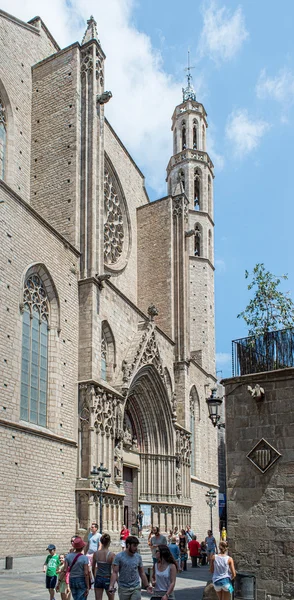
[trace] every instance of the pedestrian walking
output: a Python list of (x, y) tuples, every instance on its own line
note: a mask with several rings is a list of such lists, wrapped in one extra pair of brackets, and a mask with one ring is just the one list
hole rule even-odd
[(60, 565), (60, 561), (59, 557), (56, 553), (56, 546), (53, 544), (48, 544), (47, 550), (49, 553), (46, 558), (43, 568), (44, 573), (46, 573), (46, 588), (48, 589), (49, 595), (50, 600), (54, 600), (55, 594), (55, 590), (57, 582), (57, 571)]
[(153, 563), (157, 562), (156, 551), (159, 545), (163, 545), (167, 546), (167, 541), (165, 536), (161, 534), (160, 535), (160, 531), (159, 527), (154, 527), (154, 534), (151, 538), (150, 543), (152, 555)]
[(130, 536), (130, 532), (128, 528), (127, 528), (125, 524), (124, 524), (121, 530), (120, 535), (120, 539), (122, 550), (125, 550), (126, 544), (126, 539)]
[(138, 538), (135, 536), (129, 536), (126, 540), (126, 549), (115, 556), (113, 563), (113, 568), (110, 581), (109, 592), (114, 594), (115, 590), (115, 585), (118, 578), (118, 590), (119, 600), (141, 600), (141, 591), (140, 578), (144, 588), (152, 593), (152, 586), (149, 585), (143, 566), (141, 555), (137, 553), (139, 542)]
[(201, 565), (204, 566), (207, 564), (207, 556), (206, 545), (205, 541), (202, 541), (200, 545), (200, 558), (199, 562), (201, 562)]
[(87, 555), (84, 555), (82, 552), (86, 545), (84, 541), (79, 537), (75, 537), (74, 541), (72, 542), (74, 551), (69, 553), (65, 558), (65, 573), (68, 567), (69, 573), (69, 583), (72, 595), (74, 600), (84, 600), (88, 595), (90, 588), (89, 560)]
[(180, 571), (186, 571), (187, 569), (187, 561), (188, 557), (187, 550), (187, 540), (186, 533), (184, 529), (182, 529), (180, 534), (179, 536), (179, 540), (180, 560)]
[(101, 535), (98, 531), (98, 524), (94, 522), (91, 525), (90, 532), (88, 536), (88, 539), (87, 544), (85, 548), (85, 553), (88, 557), (89, 562), (90, 566), (92, 565), (92, 561), (94, 553), (95, 552), (99, 549)]
[(69, 580), (69, 572), (68, 567), (65, 571), (65, 556), (66, 555), (62, 554), (59, 556), (60, 562), (60, 566), (58, 572), (58, 582), (56, 587), (56, 591), (61, 593), (61, 600), (70, 600), (71, 592), (70, 593)]
[(210, 565), (210, 570), (212, 574), (212, 581), (219, 600), (230, 600), (233, 589), (232, 580), (236, 577), (236, 573), (233, 559), (228, 556), (228, 543), (221, 541), (219, 545), (220, 554), (212, 555)]
[(216, 541), (213, 535), (211, 530), (208, 530), (207, 534), (208, 534), (206, 538), (205, 539), (207, 555), (208, 562), (210, 565), (210, 560), (213, 555), (218, 552)]
[(109, 592), (111, 572), (112, 570), (112, 565), (115, 554), (109, 551), (109, 548), (111, 541), (109, 534), (102, 534), (100, 541), (100, 549), (95, 552), (93, 556), (92, 567), (93, 575), (94, 579), (95, 599), (98, 600), (102, 600), (103, 590), (105, 590), (109, 599), (109, 600), (113, 600), (114, 596), (114, 592)]
[(173, 594), (176, 581), (177, 567), (175, 559), (167, 546), (163, 545), (159, 545), (156, 551), (157, 559), (157, 563), (154, 564), (153, 569), (152, 582), (154, 589), (151, 600), (155, 600), (159, 599), (166, 600), (172, 600), (175, 598), (174, 593)]
[(180, 552), (179, 547), (177, 543), (175, 535), (171, 537), (171, 543), (167, 546), (176, 562), (179, 571), (180, 567)]
[(139, 510), (138, 514), (137, 515), (137, 521), (138, 531), (139, 537), (142, 537), (143, 533), (142, 534), (143, 524), (143, 520), (144, 514), (142, 510)]
[(188, 544), (188, 547), (192, 564), (192, 567), (195, 568), (197, 567), (197, 559), (199, 558), (200, 552), (200, 544), (197, 540), (197, 536), (193, 534), (192, 539)]

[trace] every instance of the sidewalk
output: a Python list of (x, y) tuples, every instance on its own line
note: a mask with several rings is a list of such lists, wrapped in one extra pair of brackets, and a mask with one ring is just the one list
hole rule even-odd
[[(29, 557), (14, 558), (13, 569), (8, 571), (5, 570), (5, 560), (0, 558), (0, 597), (4, 600), (41, 600), (48, 600), (49, 596), (48, 592), (45, 588), (45, 578), (42, 570), (45, 556), (33, 556)], [(209, 577), (209, 571), (207, 566), (192, 569), (189, 562), (188, 571), (178, 574), (176, 586), (176, 600), (201, 600), (204, 588)], [(145, 600), (151, 597), (147, 593), (143, 592), (141, 597)], [(92, 590), (88, 596), (89, 600), (94, 600), (94, 591)], [(56, 594), (56, 599), (60, 600), (60, 594)], [(117, 593), (115, 599), (118, 600)]]

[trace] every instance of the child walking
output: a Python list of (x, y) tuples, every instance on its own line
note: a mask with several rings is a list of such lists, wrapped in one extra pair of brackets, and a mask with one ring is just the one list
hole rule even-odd
[(56, 548), (54, 544), (49, 544), (47, 548), (48, 554), (43, 567), (43, 570), (46, 574), (46, 587), (49, 592), (49, 596), (50, 600), (55, 600), (55, 589), (57, 581), (57, 571), (60, 565), (59, 557), (56, 553)]
[(70, 600), (71, 594), (69, 584), (69, 572), (67, 569), (65, 572), (65, 556), (66, 555), (62, 554), (59, 556), (60, 560), (60, 567), (58, 573), (58, 583), (56, 589), (57, 592), (60, 592), (62, 600)]

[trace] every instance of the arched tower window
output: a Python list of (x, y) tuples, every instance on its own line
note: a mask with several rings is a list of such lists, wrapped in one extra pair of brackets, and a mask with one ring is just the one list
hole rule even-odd
[(173, 153), (176, 154), (177, 152), (177, 130), (175, 127), (174, 132), (173, 142), (174, 144)]
[(195, 169), (194, 174), (194, 209), (196, 210), (200, 210), (201, 208), (201, 172), (197, 169)]
[(186, 123), (184, 120), (182, 123), (182, 150), (185, 150), (187, 146), (186, 141)]
[(183, 188), (185, 191), (185, 174), (183, 170), (180, 170), (179, 172), (178, 179), (180, 183), (182, 183)]
[(21, 386), (20, 416), (23, 420), (31, 422), (45, 427), (47, 423), (47, 386), (48, 364), (48, 341), (49, 319), (49, 300), (44, 285), (40, 276), (36, 274), (31, 274), (25, 281), (23, 297), (23, 318), (22, 341)]
[(101, 331), (101, 378), (108, 381), (111, 381), (113, 377), (115, 366), (116, 368), (115, 359), (115, 344), (113, 334), (111, 329), (107, 321), (103, 321)]
[(193, 149), (196, 150), (198, 146), (198, 140), (197, 142), (198, 134), (198, 123), (196, 119), (194, 119), (193, 122)]
[(211, 177), (212, 176), (208, 175), (208, 211), (210, 215), (212, 211), (212, 186)]
[(208, 235), (208, 253), (209, 259), (212, 263), (213, 254), (212, 243), (212, 233), (210, 229), (209, 228)]
[(206, 149), (206, 129), (204, 124), (202, 127), (202, 139), (203, 151), (207, 150)]
[(101, 347), (101, 378), (104, 380), (108, 379), (107, 378), (107, 344), (105, 336), (103, 331), (102, 330)]
[(4, 179), (5, 166), (6, 148), (6, 125), (7, 127), (6, 118), (6, 113), (4, 104), (0, 95), (0, 179)]
[(199, 257), (201, 256), (201, 229), (199, 224), (197, 224), (195, 225), (194, 244), (194, 256)]

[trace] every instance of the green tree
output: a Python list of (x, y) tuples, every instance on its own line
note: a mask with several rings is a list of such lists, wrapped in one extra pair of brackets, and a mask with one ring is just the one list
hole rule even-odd
[(254, 268), (252, 274), (245, 270), (245, 279), (252, 278), (248, 286), (248, 290), (254, 289), (254, 296), (244, 310), (236, 316), (244, 319), (248, 328), (248, 335), (259, 336), (275, 330), (292, 327), (294, 326), (294, 304), (290, 297), (289, 292), (282, 292), (278, 289), (282, 280), (288, 280), (287, 275), (275, 276), (271, 272), (267, 271), (263, 263), (257, 263)]

